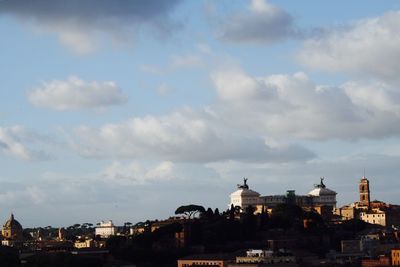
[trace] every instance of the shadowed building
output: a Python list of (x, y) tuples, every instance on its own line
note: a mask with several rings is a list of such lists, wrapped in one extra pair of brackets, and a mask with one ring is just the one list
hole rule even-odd
[(177, 261), (177, 263), (178, 267), (200, 267), (198, 266), (207, 267), (227, 267), (229, 262), (234, 262), (235, 255), (233, 254), (202, 254), (198, 255), (193, 255), (182, 258)]

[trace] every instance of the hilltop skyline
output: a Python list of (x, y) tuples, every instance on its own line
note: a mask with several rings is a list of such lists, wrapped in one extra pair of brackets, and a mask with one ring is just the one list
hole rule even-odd
[(291, 188), (300, 194), (307, 193), (323, 176), (327, 185), (338, 193), (338, 206), (357, 200), (357, 184), (364, 171), (371, 184), (372, 198), (391, 203), (400, 203), (398, 194), (400, 114), (399, 66), (400, 52), (400, 5), (399, 1), (306, 2), (253, 0), (249, 1), (120, 1), (2, 0), (0, 4), (1, 61), (0, 123), (0, 216), (4, 221), (13, 212), (25, 227), (52, 225), (59, 226), (113, 219), (117, 224), (169, 217), (179, 205), (192, 203), (223, 210), (227, 208), (228, 196), (243, 177), (249, 177), (249, 186), (264, 194), (280, 194)]

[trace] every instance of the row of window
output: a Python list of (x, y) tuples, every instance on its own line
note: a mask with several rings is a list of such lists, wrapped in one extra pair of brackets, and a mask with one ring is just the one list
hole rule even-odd
[(189, 264), (183, 264), (180, 266), (184, 267), (188, 267), (201, 265), (208, 266), (214, 266), (221, 267), (221, 264), (219, 263), (212, 262), (208, 262), (202, 261), (204, 262), (193, 262)]

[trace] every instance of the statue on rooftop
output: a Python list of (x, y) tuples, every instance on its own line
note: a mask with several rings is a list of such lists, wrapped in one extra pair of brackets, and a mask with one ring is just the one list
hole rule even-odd
[(320, 177), (320, 184), (315, 184), (314, 187), (317, 188), (326, 188), (325, 183), (324, 185), (323, 181), (325, 178), (324, 177)]
[(243, 183), (242, 185), (240, 184), (237, 185), (238, 189), (249, 189), (249, 187), (247, 183), (248, 178), (243, 177)]

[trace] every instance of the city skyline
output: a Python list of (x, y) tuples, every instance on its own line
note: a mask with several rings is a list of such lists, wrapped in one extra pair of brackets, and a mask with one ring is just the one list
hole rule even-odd
[(249, 186), (264, 194), (280, 194), (291, 188), (300, 194), (308, 192), (320, 177), (326, 177), (326, 185), (338, 192), (338, 206), (356, 201), (358, 180), (365, 174), (370, 181), (372, 198), (391, 203), (400, 203), (398, 192), (400, 115), (399, 67), (400, 51), (400, 5), (399, 1), (306, 2), (253, 0), (249, 1), (114, 1), (4, 0), (0, 2), (0, 32), (2, 36), (0, 55), (1, 84), (0, 95), (0, 216), (5, 221), (12, 212), (25, 227), (52, 225), (59, 226), (112, 219), (116, 224), (169, 217), (178, 206), (192, 203), (223, 210), (227, 208), (228, 196), (243, 177), (249, 177)]

